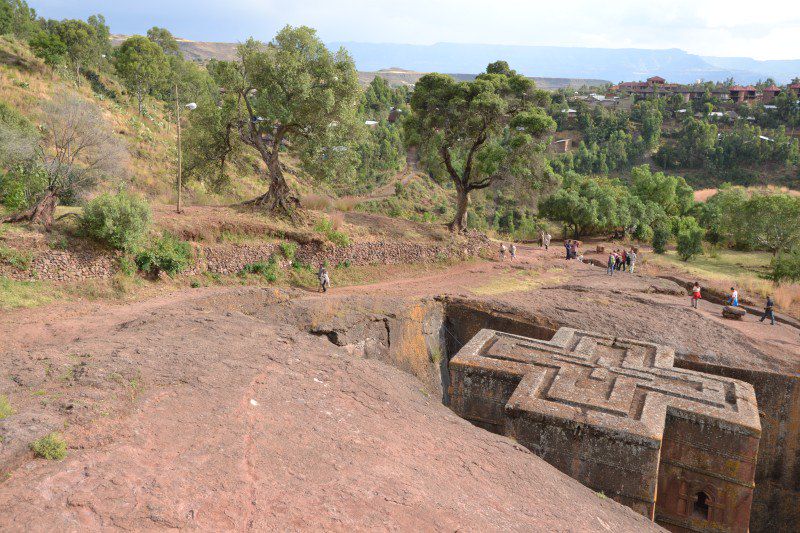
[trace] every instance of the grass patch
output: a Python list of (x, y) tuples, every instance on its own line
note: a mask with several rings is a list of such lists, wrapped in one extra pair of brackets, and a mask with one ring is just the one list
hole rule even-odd
[(0, 420), (12, 415), (14, 411), (13, 410), (8, 399), (5, 395), (0, 395)]
[(279, 272), (279, 266), (274, 256), (271, 256), (268, 261), (259, 261), (246, 264), (239, 272), (239, 276), (255, 275), (263, 277), (266, 281), (273, 283), (277, 281)]
[(0, 244), (0, 262), (4, 262), (9, 264), (19, 270), (28, 270), (30, 267), (33, 260), (33, 255), (29, 252), (24, 252)]
[(519, 292), (532, 290), (540, 287), (545, 284), (545, 280), (541, 278), (541, 273), (533, 270), (518, 270), (508, 268), (501, 274), (488, 282), (471, 290), (474, 295), (487, 296), (503, 294), (513, 292)]
[(30, 446), (35, 456), (50, 460), (61, 460), (65, 458), (67, 454), (66, 442), (60, 434), (53, 432), (33, 442)]
[(8, 310), (18, 308), (24, 308), (33, 307), (49, 303), (60, 295), (60, 291), (47, 283), (38, 281), (16, 281), (0, 275), (0, 310)]

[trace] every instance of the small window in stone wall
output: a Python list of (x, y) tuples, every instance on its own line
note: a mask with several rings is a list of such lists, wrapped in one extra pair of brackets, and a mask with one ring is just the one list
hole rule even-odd
[(709, 520), (710, 500), (706, 493), (701, 491), (696, 494), (693, 509), (693, 516), (699, 518), (706, 520)]

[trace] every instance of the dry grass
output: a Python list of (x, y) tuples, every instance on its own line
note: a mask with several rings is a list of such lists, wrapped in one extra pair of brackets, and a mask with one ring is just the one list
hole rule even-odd
[(334, 208), (339, 211), (346, 212), (353, 211), (360, 201), (356, 198), (350, 197), (336, 199), (334, 203)]
[(345, 222), (343, 214), (339, 212), (332, 212), (329, 216), (332, 226), (335, 231), (340, 231), (342, 228)]
[(791, 309), (800, 305), (800, 284), (793, 284), (791, 285), (784, 285), (775, 288), (773, 298), (776, 305), (779, 309)]
[(301, 200), (301, 206), (307, 209), (317, 211), (325, 211), (331, 208), (331, 201), (328, 197), (317, 194), (310, 194), (302, 196)]
[[(770, 185), (765, 187), (748, 187), (747, 189), (749, 193), (760, 192), (764, 192), (772, 194), (782, 193), (794, 196), (800, 196), (800, 191), (787, 188), (788, 187), (779, 187), (774, 185)], [(698, 202), (704, 202), (717, 193), (718, 189), (714, 188), (704, 189), (694, 191), (694, 200)]]

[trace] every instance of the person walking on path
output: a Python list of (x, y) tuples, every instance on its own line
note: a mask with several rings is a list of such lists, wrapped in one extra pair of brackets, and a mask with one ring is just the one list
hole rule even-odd
[(626, 271), (627, 265), (627, 253), (624, 247), (621, 253), (620, 260), (621, 271)]
[(552, 237), (551, 236), (549, 233), (546, 233), (543, 238), (544, 240), (544, 246), (545, 250), (548, 250), (549, 249), (549, 245)]
[(733, 287), (731, 287), (731, 293), (727, 304), (733, 307), (738, 307), (739, 303), (738, 302), (738, 291)]
[(566, 259), (568, 260), (570, 259), (571, 249), (571, 242), (570, 240), (566, 240), (564, 244), (566, 255)]
[(702, 298), (701, 293), (701, 288), (699, 282), (695, 282), (692, 288), (691, 304), (693, 308), (698, 309), (698, 301)]
[(632, 249), (628, 255), (629, 267), (630, 265), (629, 272), (631, 274), (635, 273), (634, 272), (637, 256), (636, 252)]
[(613, 255), (614, 253), (614, 262), (615, 270), (619, 271), (620, 270), (621, 262), (621, 256), (618, 250), (614, 250)]
[(763, 322), (766, 318), (770, 318), (771, 322), (771, 325), (775, 325), (774, 308), (774, 303), (770, 296), (768, 296), (766, 301), (764, 313), (759, 322)]
[(613, 271), (614, 273), (617, 258), (616, 257), (616, 253), (612, 252), (609, 254), (607, 266), (607, 273), (609, 276), (613, 276)]
[(501, 243), (500, 249), (499, 252), (500, 260), (502, 263), (505, 259), (505, 255), (507, 250), (505, 243)]
[(517, 249), (514, 243), (512, 243), (510, 247), (510, 257), (511, 261), (514, 261), (516, 258), (516, 253)]
[(324, 266), (321, 266), (318, 275), (320, 284), (320, 288), (321, 292), (326, 292), (330, 286), (330, 279), (327, 270)]

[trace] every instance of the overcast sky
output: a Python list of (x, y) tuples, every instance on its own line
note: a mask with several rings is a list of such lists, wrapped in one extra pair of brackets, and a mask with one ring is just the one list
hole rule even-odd
[(153, 25), (166, 27), (178, 36), (201, 41), (241, 41), (250, 36), (267, 41), (285, 24), (313, 26), (325, 41), (381, 42), (423, 44), (442, 42), (603, 47), (676, 48), (703, 55), (742, 56), (760, 59), (800, 59), (800, 0), (774, 0), (767, 2), (732, 0), (570, 0), (269, 0), (27, 0), (43, 17), (54, 18), (83, 18), (94, 13), (104, 13), (113, 33), (143, 33)]

